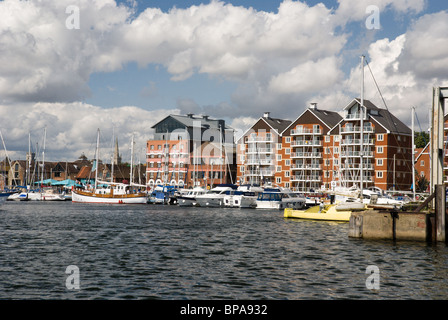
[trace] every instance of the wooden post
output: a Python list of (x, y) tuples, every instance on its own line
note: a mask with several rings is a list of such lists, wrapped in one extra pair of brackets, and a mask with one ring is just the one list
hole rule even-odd
[(446, 242), (446, 234), (445, 230), (446, 218), (446, 189), (443, 184), (435, 185), (435, 219), (436, 237), (436, 241), (442, 242)]

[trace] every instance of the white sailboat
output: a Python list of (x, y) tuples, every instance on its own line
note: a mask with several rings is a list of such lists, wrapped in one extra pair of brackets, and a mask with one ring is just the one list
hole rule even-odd
[[(72, 202), (91, 203), (123, 204), (146, 204), (147, 198), (146, 193), (134, 190), (132, 186), (132, 175), (130, 185), (122, 183), (115, 183), (103, 181), (98, 181), (99, 157), (99, 128), (98, 130), (97, 138), (96, 157), (95, 180), (94, 188), (90, 190), (75, 188), (72, 193)], [(103, 186), (99, 186), (100, 182)], [(131, 169), (133, 164), (131, 162)]]

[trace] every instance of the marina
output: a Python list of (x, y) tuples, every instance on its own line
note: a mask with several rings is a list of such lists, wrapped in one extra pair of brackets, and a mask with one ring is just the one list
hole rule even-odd
[[(116, 205), (63, 202), (21, 202), (9, 201), (0, 208), (0, 258), (2, 262), (0, 282), (0, 299), (189, 299), (273, 299), (277, 300), (328, 299), (448, 299), (448, 281), (447, 246), (441, 243), (433, 244), (417, 241), (393, 241), (376, 240), (368, 241), (348, 237), (349, 223), (287, 219), (283, 218), (283, 211), (221, 208), (189, 208), (165, 205)], [(79, 267), (80, 288), (75, 291), (66, 288), (66, 268), (71, 265)], [(373, 264), (380, 270), (380, 290), (373, 290), (366, 288), (367, 268)]]

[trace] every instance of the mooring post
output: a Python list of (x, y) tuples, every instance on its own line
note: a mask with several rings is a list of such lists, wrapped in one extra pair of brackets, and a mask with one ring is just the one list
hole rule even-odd
[(439, 184), (435, 186), (435, 207), (436, 241), (441, 242), (446, 242), (446, 188), (443, 184)]

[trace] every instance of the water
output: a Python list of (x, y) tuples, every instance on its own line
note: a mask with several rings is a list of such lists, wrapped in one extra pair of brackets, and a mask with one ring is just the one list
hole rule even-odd
[[(0, 208), (0, 299), (215, 299), (295, 299), (448, 299), (448, 248), (443, 244), (436, 245), (417, 242), (371, 241), (348, 238), (348, 224), (291, 220), (284, 220), (282, 211), (192, 208), (150, 205), (109, 205), (75, 204), (68, 202), (8, 202)], [(379, 289), (371, 290), (366, 288), (366, 269), (370, 264), (379, 268)], [(68, 290), (66, 268), (73, 265), (79, 268), (80, 289)]]

